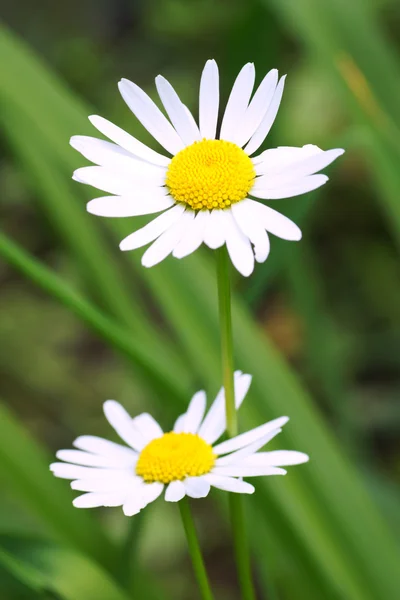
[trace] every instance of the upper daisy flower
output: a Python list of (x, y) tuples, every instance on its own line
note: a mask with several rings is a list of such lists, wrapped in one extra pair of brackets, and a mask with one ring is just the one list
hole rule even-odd
[[(92, 436), (80, 436), (73, 443), (78, 450), (60, 450), (56, 456), (65, 463), (53, 463), (50, 467), (55, 476), (72, 480), (71, 487), (86, 493), (74, 499), (74, 506), (82, 508), (105, 506), (122, 506), (126, 516), (132, 516), (159, 497), (166, 485), (165, 500), (173, 502), (181, 500), (185, 495), (195, 498), (207, 497), (211, 486), (228, 491), (240, 493), (254, 493), (254, 487), (241, 479), (245, 477), (287, 474), (281, 466), (298, 464), (308, 461), (308, 456), (302, 452), (286, 451), (256, 452), (281, 431), (281, 427), (288, 421), (288, 417), (281, 417), (214, 446), (226, 429), (224, 388), (222, 387), (206, 416), (206, 395), (202, 390), (194, 395), (186, 412), (178, 418), (172, 432), (164, 433), (158, 423), (148, 414), (144, 413), (133, 419), (120, 404), (112, 400), (106, 401), (104, 405), (105, 416), (120, 437), (128, 446), (120, 445), (108, 440)], [(251, 376), (237, 371), (235, 375), (235, 398), (237, 409), (241, 404), (251, 383)]]
[(320, 187), (329, 179), (326, 175), (316, 174), (343, 153), (342, 148), (324, 151), (314, 145), (268, 149), (257, 156), (253, 156), (265, 139), (275, 119), (283, 93), (285, 76), (279, 80), (276, 68), (267, 74), (254, 93), (255, 69), (253, 64), (245, 64), (234, 83), (218, 133), (219, 91), (219, 76), (216, 61), (208, 60), (201, 76), (199, 99), (199, 125), (168, 81), (162, 75), (156, 78), (157, 90), (169, 120), (144, 91), (124, 78), (119, 84), (121, 95), (136, 117), (172, 158), (154, 151), (115, 125), (99, 116), (90, 117), (92, 124), (113, 143), (83, 136), (73, 136), (70, 144), (96, 165), (77, 169), (72, 177), (79, 182), (91, 185), (112, 195), (95, 199), (88, 203), (88, 211), (99, 216), (126, 217), (164, 212), (147, 225), (125, 238), (120, 245), (121, 250), (132, 250), (153, 242), (143, 256), (142, 264), (147, 267), (155, 265), (172, 253), (177, 259), (187, 256), (204, 243), (214, 250), (226, 243), (232, 263), (245, 277), (253, 273), (254, 261), (265, 262), (270, 250), (268, 232), (284, 239), (298, 241), (302, 232), (292, 221), (254, 198), (271, 200), (296, 196)]

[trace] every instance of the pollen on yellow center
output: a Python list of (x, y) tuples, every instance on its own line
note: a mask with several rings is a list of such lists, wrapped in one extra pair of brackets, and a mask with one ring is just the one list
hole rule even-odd
[(142, 450), (136, 465), (136, 474), (142, 477), (147, 482), (160, 482), (167, 484), (175, 480), (182, 480), (188, 477), (200, 476), (209, 472), (215, 463), (215, 456), (211, 446), (196, 434), (168, 432), (161, 437), (153, 440)]
[(256, 174), (251, 159), (240, 147), (233, 143), (222, 140), (210, 140), (202, 139), (185, 148), (175, 155), (171, 161), (166, 175), (166, 185), (170, 193), (177, 202), (185, 203), (195, 210), (206, 209), (223, 209), (245, 198), (253, 185)]

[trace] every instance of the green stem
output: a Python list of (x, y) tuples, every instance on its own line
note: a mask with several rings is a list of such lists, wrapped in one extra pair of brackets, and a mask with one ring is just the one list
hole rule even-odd
[[(223, 247), (217, 251), (217, 277), (220, 321), (223, 380), (225, 391), (225, 402), (227, 426), (227, 431), (230, 438), (238, 434), (237, 415), (235, 405), (234, 382), (233, 347), (232, 328), (230, 278), (229, 271), (230, 265), (227, 250)], [(229, 497), (231, 519), (233, 534), (235, 555), (241, 592), (243, 600), (255, 600), (255, 594), (252, 581), (249, 546), (246, 531), (242, 500), (241, 495), (232, 493)]]
[(233, 341), (232, 334), (231, 303), (231, 296), (229, 270), (229, 261), (225, 246), (217, 251), (217, 276), (221, 339), (222, 362), (223, 374), (223, 382), (225, 390), (225, 404), (227, 423), (227, 431), (230, 437), (234, 437), (238, 432), (237, 415), (235, 406), (234, 389)]
[(201, 595), (203, 600), (213, 600), (213, 597), (201, 552), (194, 523), (192, 516), (188, 499), (185, 498), (179, 502), (180, 511), (183, 524), (188, 544), (189, 551), (191, 558), (194, 572), (200, 589)]

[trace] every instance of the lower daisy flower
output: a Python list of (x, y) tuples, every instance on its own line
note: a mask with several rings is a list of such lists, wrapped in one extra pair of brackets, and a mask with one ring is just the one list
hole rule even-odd
[[(149, 414), (144, 413), (133, 419), (117, 401), (109, 400), (104, 403), (105, 416), (127, 447), (105, 439), (93, 436), (79, 436), (73, 443), (77, 449), (57, 451), (57, 458), (65, 462), (53, 463), (50, 467), (55, 476), (72, 480), (71, 489), (86, 492), (73, 501), (74, 507), (89, 508), (103, 506), (122, 506), (126, 516), (137, 514), (146, 506), (158, 498), (166, 486), (165, 501), (177, 502), (186, 495), (196, 499), (207, 496), (211, 487), (231, 492), (252, 494), (255, 487), (241, 479), (247, 477), (287, 474), (282, 467), (307, 462), (309, 457), (301, 452), (283, 450), (266, 452), (257, 452), (280, 432), (289, 417), (281, 417), (218, 444), (214, 445), (224, 432), (226, 427), (224, 387), (222, 387), (206, 416), (206, 395), (203, 390), (194, 395), (186, 412), (177, 419), (171, 432), (164, 433), (158, 423)], [(240, 407), (250, 386), (252, 376), (236, 371), (235, 376), (235, 396), (236, 408)]]
[(84, 136), (72, 136), (71, 145), (96, 166), (79, 168), (74, 172), (73, 179), (111, 194), (90, 201), (86, 208), (91, 214), (107, 217), (127, 217), (163, 213), (145, 226), (126, 237), (120, 244), (121, 250), (133, 250), (152, 243), (143, 256), (142, 265), (150, 267), (160, 262), (172, 253), (175, 258), (182, 258), (192, 253), (204, 243), (213, 250), (226, 244), (232, 263), (243, 276), (250, 276), (255, 262), (265, 262), (270, 250), (268, 232), (285, 240), (299, 241), (302, 232), (291, 220), (264, 204), (263, 200), (273, 200), (292, 197), (314, 190), (326, 183), (328, 176), (318, 173), (343, 153), (342, 149), (322, 150), (314, 145), (272, 148), (255, 155), (271, 129), (279, 108), (284, 88), (285, 75), (278, 80), (278, 71), (272, 68), (254, 92), (255, 69), (252, 63), (244, 65), (234, 83), (219, 127), (219, 74), (216, 61), (208, 60), (201, 76), (199, 95), (199, 124), (168, 81), (162, 76), (156, 77), (156, 87), (167, 117), (148, 95), (134, 83), (122, 78), (119, 84), (121, 95), (135, 116), (171, 157), (155, 151), (101, 116), (90, 116), (91, 122), (110, 142)]

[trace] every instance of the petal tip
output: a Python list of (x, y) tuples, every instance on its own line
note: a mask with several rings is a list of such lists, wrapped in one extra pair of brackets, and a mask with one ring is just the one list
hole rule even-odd
[(97, 129), (96, 123), (100, 121), (103, 118), (98, 115), (94, 115), (96, 114), (88, 116), (88, 118), (91, 124), (94, 125)]
[(120, 405), (117, 401), (113, 400), (109, 399), (111, 400), (106, 400), (103, 404), (103, 409), (104, 413), (106, 416), (107, 418), (107, 412), (117, 406), (121, 406)]
[(74, 149), (77, 149), (77, 145), (79, 144), (80, 140), (80, 136), (75, 135), (70, 138), (69, 143)]
[(75, 171), (74, 171), (72, 175), (72, 180), (76, 181), (80, 183), (83, 183), (82, 179), (79, 176), (79, 172), (78, 174), (79, 169)]
[(129, 244), (125, 241), (127, 240), (122, 240), (119, 245), (119, 249), (122, 251), (129, 251), (130, 249)]
[(96, 212), (95, 211), (95, 207), (94, 209), (93, 202), (95, 201), (91, 200), (93, 201), (89, 201), (86, 206), (86, 210), (87, 212), (96, 216), (97, 216)]

